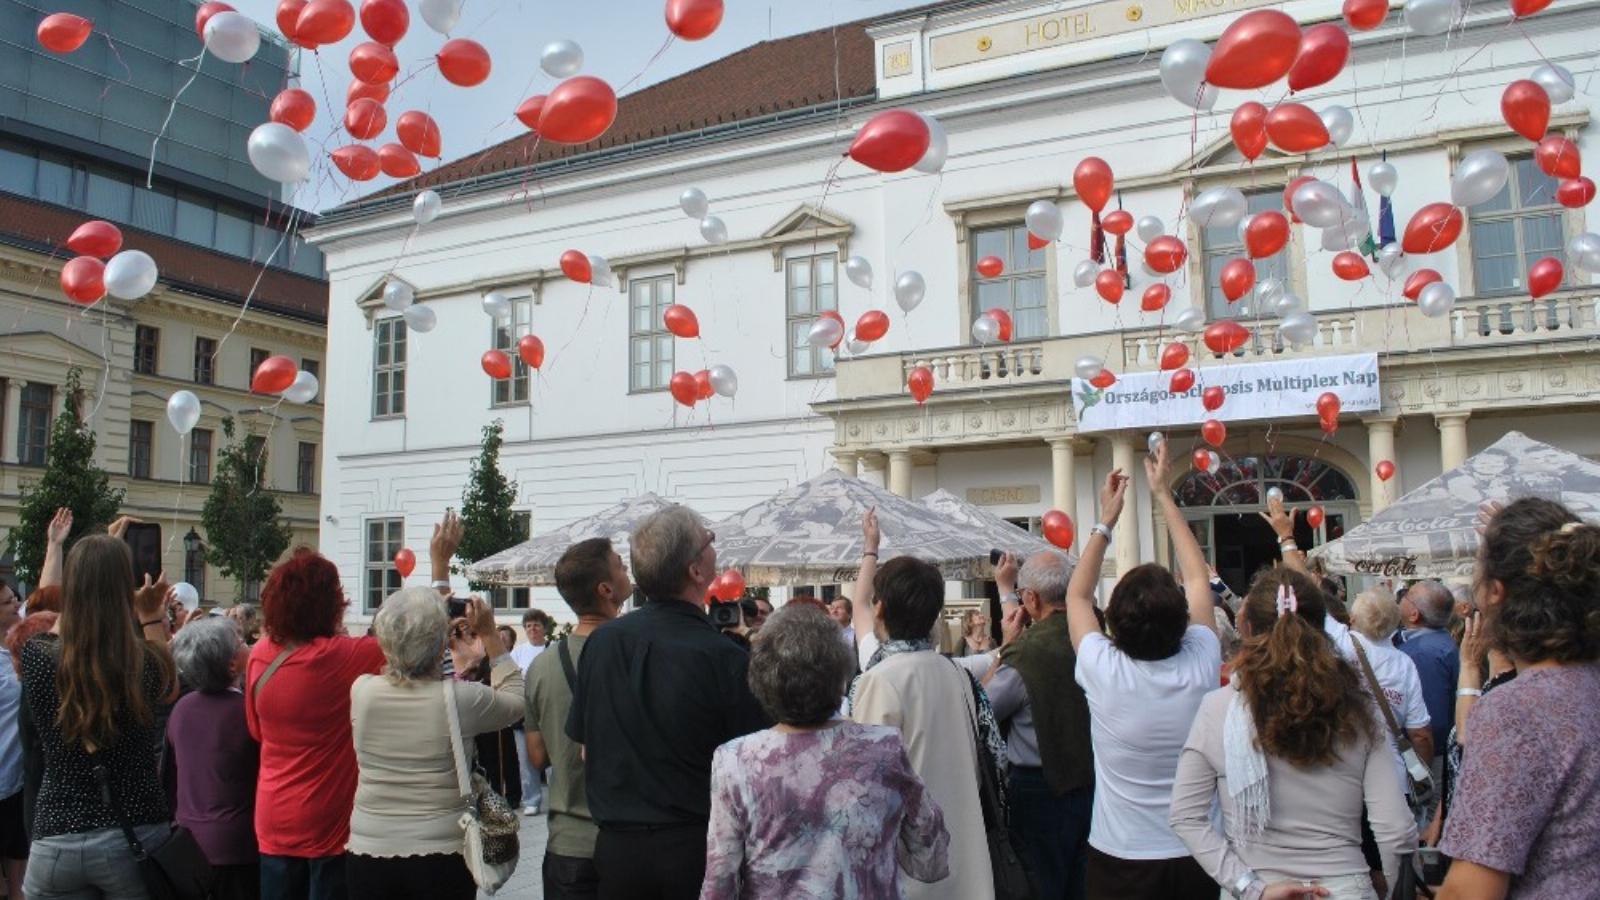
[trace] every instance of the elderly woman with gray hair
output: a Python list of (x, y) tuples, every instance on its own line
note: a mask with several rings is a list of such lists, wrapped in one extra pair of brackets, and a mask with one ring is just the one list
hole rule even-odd
[[(1392, 644), (1391, 639), (1400, 626), (1401, 617), (1398, 605), (1382, 593), (1368, 590), (1359, 594), (1351, 606), (1351, 631), (1362, 640), (1352, 643), (1352, 653), (1358, 648), (1370, 668), (1371, 678), (1357, 656), (1354, 660), (1366, 688), (1377, 703), (1380, 693), (1394, 722), (1402, 728), (1420, 759), (1425, 762), (1432, 759), (1434, 751), (1430, 715), (1424, 700), (1422, 684), (1417, 667), (1411, 658)], [(1407, 786), (1406, 768), (1399, 745), (1399, 737), (1389, 725), (1390, 718), (1379, 705), (1376, 716), (1388, 736), (1395, 763), (1399, 785)]]
[(772, 613), (754, 641), (747, 680), (760, 705), (779, 724), (724, 744), (716, 750), (712, 765), (712, 806), (702, 900), (731, 898), (900, 897), (898, 870), (923, 883), (947, 877), (949, 836), (940, 810), (913, 769), (897, 728), (856, 723), (834, 718), (852, 671), (850, 652), (838, 639), (838, 626), (817, 607), (793, 603)]
[[(474, 736), (507, 728), (522, 717), (523, 675), (502, 645), (491, 606), (476, 597), (468, 603), (465, 620), (449, 621), (445, 602), (434, 590), (417, 587), (390, 594), (374, 619), (374, 630), (386, 661), (382, 676), (361, 675), (351, 687), (352, 732), (359, 773), (349, 838), (348, 885), (350, 898), (472, 900), (478, 890), (462, 856), (463, 833), (458, 821), (467, 808), (457, 778), (450, 717), (453, 705), (465, 752), (471, 753)], [(464, 649), (480, 644), (490, 663), (490, 684), (444, 678), (441, 665), (447, 647), (460, 658)]]

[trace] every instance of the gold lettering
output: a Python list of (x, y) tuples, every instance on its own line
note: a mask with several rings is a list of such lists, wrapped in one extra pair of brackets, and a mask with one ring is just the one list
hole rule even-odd
[(1058, 41), (1061, 35), (1061, 21), (1056, 19), (1049, 19), (1044, 22), (1041, 27), (1041, 31), (1045, 40), (1052, 41)]
[(1088, 12), (1075, 14), (1071, 17), (1074, 35), (1081, 36), (1093, 34), (1095, 30), (1091, 19)]
[(1040, 25), (1037, 23), (1030, 23), (1025, 26), (1025, 44), (1028, 46), (1033, 46), (1036, 38), (1040, 37)]
[(1192, 0), (1173, 0), (1173, 6), (1174, 12), (1180, 15), (1193, 14), (1196, 9), (1196, 3)]

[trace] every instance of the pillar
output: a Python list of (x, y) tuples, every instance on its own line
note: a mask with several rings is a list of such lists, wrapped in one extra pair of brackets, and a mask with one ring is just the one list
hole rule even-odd
[(832, 452), (836, 462), (836, 466), (840, 472), (852, 478), (859, 478), (859, 462), (860, 454), (854, 451), (844, 450), (835, 447)]
[(1464, 463), (1469, 453), (1468, 441), (1466, 429), (1469, 413), (1439, 415), (1435, 417), (1441, 440), (1441, 462), (1444, 470), (1452, 469)]
[(0, 423), (0, 453), (0, 459), (7, 463), (16, 463), (18, 459), (18, 431), (15, 423), (20, 422), (20, 405), (23, 383), (21, 379), (13, 378), (5, 382), (6, 395), (4, 399), (3, 419)]
[(1372, 512), (1375, 514), (1390, 505), (1396, 497), (1398, 486), (1396, 479), (1398, 475), (1386, 482), (1381, 480), (1376, 473), (1376, 465), (1383, 460), (1394, 461), (1395, 450), (1394, 427), (1397, 419), (1369, 419), (1365, 421), (1369, 443), (1369, 474), (1372, 497)]
[(1136, 465), (1134, 435), (1129, 432), (1120, 432), (1114, 437), (1112, 445), (1112, 466), (1133, 479), (1130, 484), (1121, 516), (1114, 530), (1114, 546), (1117, 577), (1120, 577), (1139, 565), (1139, 506), (1136, 500), (1136, 489), (1139, 479), (1134, 476)]
[[(1074, 445), (1070, 437), (1047, 439), (1051, 452), (1052, 474), (1052, 508), (1066, 512), (1076, 523), (1077, 515)], [(1075, 535), (1073, 551), (1077, 546), (1077, 539)]]
[(909, 499), (912, 491), (912, 465), (911, 454), (909, 450), (900, 449), (888, 451), (888, 488), (890, 492), (900, 497)]

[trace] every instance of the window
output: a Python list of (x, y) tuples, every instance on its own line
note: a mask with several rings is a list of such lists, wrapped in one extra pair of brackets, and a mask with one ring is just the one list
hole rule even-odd
[(165, 235), (174, 233), (176, 198), (170, 190), (159, 187), (148, 189), (141, 184), (136, 184), (133, 199), (133, 212), (131, 223), (138, 228)]
[(199, 384), (214, 384), (214, 359), (217, 351), (216, 342), (213, 338), (197, 337), (195, 341), (193, 368), (193, 381)]
[(258, 348), (251, 348), (249, 368), (245, 382), (247, 386), (252, 385), (256, 371), (269, 358), (271, 354), (269, 350)]
[(814, 347), (807, 341), (810, 330), (820, 313), (838, 309), (836, 284), (837, 262), (835, 255), (826, 255), (789, 259), (786, 268), (786, 300), (789, 353), (789, 377), (825, 376), (833, 372), (834, 354), (831, 349)]
[(1545, 257), (1553, 257), (1564, 263), (1563, 210), (1554, 199), (1558, 182), (1538, 169), (1530, 157), (1512, 160), (1510, 179), (1497, 197), (1470, 209), (1471, 239), (1476, 294), (1483, 295), (1518, 293), (1525, 290), (1525, 274), (1534, 263)]
[(530, 369), (521, 359), (516, 349), (517, 340), (530, 332), (531, 298), (511, 300), (511, 315), (509, 320), (497, 320), (492, 323), (492, 343), (494, 348), (507, 352), (513, 361), (513, 373), (510, 379), (491, 379), (491, 404), (497, 406), (523, 404), (529, 400)]
[(297, 466), (297, 490), (301, 493), (315, 493), (317, 452), (317, 444), (301, 441), (298, 445)]
[(125, 177), (108, 175), (98, 172), (88, 174), (87, 205), (89, 214), (121, 222), (128, 222), (131, 217), (133, 198), (133, 184)]
[[(491, 604), (496, 609), (524, 610), (531, 607), (531, 589), (527, 587), (502, 587), (492, 589), (489, 593)], [(531, 536), (531, 512), (513, 512), (513, 517), (519, 535), (524, 540)]]
[(209, 430), (196, 428), (190, 432), (189, 482), (199, 485), (209, 484), (211, 480), (213, 432)]
[(253, 227), (251, 221), (233, 213), (218, 210), (216, 215), (214, 248), (222, 252), (241, 257), (249, 257), (252, 249), (253, 235)]
[(404, 539), (404, 520), (399, 518), (369, 520), (367, 524), (364, 572), (364, 588), (367, 611), (372, 612), (380, 608), (385, 597), (403, 586), (403, 579), (394, 565), (394, 558), (403, 547)]
[[(971, 253), (968, 268), (975, 280), (973, 317), (997, 307), (1009, 313), (1012, 319), (1015, 339), (1041, 338), (1048, 334), (1048, 303), (1046, 287), (1046, 251), (1028, 249), (1028, 232), (1025, 225), (1018, 224), (999, 227), (973, 230), (970, 241)], [(976, 273), (977, 261), (990, 256), (999, 257), (1004, 267), (1002, 274), (995, 278), (983, 278)]]
[(318, 360), (307, 358), (302, 358), (300, 362), (300, 369), (315, 377), (320, 379), (320, 364)]
[(52, 203), (82, 209), (86, 204), (88, 173), (83, 166), (70, 163), (63, 159), (42, 156), (39, 161), (37, 181), (37, 195), (39, 199)]
[(201, 199), (184, 196), (177, 199), (174, 236), (181, 240), (204, 247), (211, 247), (213, 242), (216, 214), (209, 202)]
[(20, 463), (32, 465), (45, 465), (53, 400), (53, 388), (49, 385), (30, 383), (23, 386), (20, 397), (18, 427), (18, 459)]
[(153, 453), (153, 423), (147, 421), (131, 420), (130, 428), (129, 476), (134, 478), (145, 479), (151, 478), (151, 465)]
[(139, 374), (157, 374), (157, 365), (159, 345), (159, 329), (145, 325), (138, 325), (135, 332), (134, 371)]
[[(1221, 290), (1221, 273), (1224, 266), (1233, 259), (1246, 257), (1241, 228), (1237, 226), (1204, 228), (1202, 235), (1207, 295), (1207, 314), (1209, 319), (1237, 318), (1247, 316), (1271, 316), (1276, 314), (1272, 309), (1258, 309), (1254, 303), (1256, 289), (1230, 304)], [(1271, 257), (1252, 260), (1255, 267), (1257, 285), (1267, 279), (1276, 279), (1287, 287), (1288, 275), (1288, 245)], [(1282, 211), (1282, 190), (1275, 189), (1247, 193), (1248, 214), (1269, 211)]]
[(674, 281), (672, 275), (656, 278), (635, 280), (630, 285), (630, 300), (632, 315), (630, 329), (630, 391), (637, 392), (667, 389), (673, 374), (674, 364), (674, 337), (665, 329), (664, 312), (674, 301)]
[(269, 487), (268, 468), (269, 464), (266, 439), (260, 435), (246, 435), (245, 440), (245, 447), (248, 461), (254, 468), (257, 487)]
[(402, 416), (405, 411), (405, 387), (406, 327), (402, 318), (386, 318), (375, 323), (374, 390), (373, 417)]
[(24, 196), (35, 196), (38, 159), (32, 151), (19, 146), (0, 144), (0, 190)]

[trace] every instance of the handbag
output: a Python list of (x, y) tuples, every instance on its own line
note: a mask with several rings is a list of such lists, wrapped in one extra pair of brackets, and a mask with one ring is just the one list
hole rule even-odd
[(110, 774), (97, 754), (89, 754), (95, 778), (99, 784), (102, 801), (112, 811), (133, 855), (142, 881), (151, 900), (205, 900), (211, 896), (214, 873), (202, 850), (188, 829), (174, 823), (168, 836), (155, 847), (146, 847), (138, 837), (112, 792)]
[(1415, 810), (1429, 809), (1433, 806), (1437, 798), (1429, 764), (1421, 760), (1409, 738), (1397, 721), (1359, 639), (1352, 636), (1351, 642), (1367, 682), (1383, 713), (1389, 728), (1395, 737), (1407, 773), (1409, 804)]
[(979, 796), (984, 822), (986, 840), (991, 862), (995, 900), (1033, 900), (1038, 896), (1031, 872), (1020, 852), (1015, 833), (1010, 831), (1000, 805), (999, 776), (980, 739), (976, 711), (978, 701), (977, 692), (982, 688), (958, 665), (957, 670), (971, 683), (974, 696), (970, 719), (979, 779)]
[(492, 789), (483, 774), (473, 770), (467, 759), (457, 708), (454, 684), (448, 679), (441, 682), (444, 692), (447, 718), (459, 789), (468, 806), (457, 821), (464, 832), (463, 856), (468, 869), (478, 887), (491, 896), (505, 885), (515, 871), (520, 853), (519, 840), (520, 818), (504, 799)]

